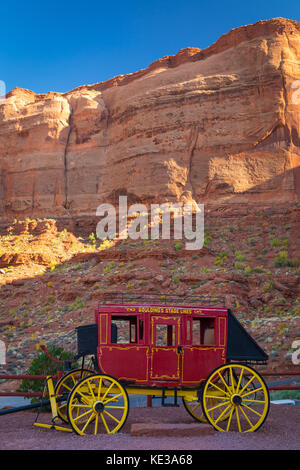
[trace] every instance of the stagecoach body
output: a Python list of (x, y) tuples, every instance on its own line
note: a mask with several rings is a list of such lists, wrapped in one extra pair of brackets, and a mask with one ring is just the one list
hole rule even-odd
[(126, 296), (123, 303), (99, 303), (95, 313), (95, 323), (77, 328), (79, 355), (95, 355), (99, 371), (111, 375), (129, 385), (157, 387), (195, 387), (204, 382), (212, 370), (230, 361), (236, 361), (248, 363), (266, 363), (268, 356), (240, 324), (230, 309), (212, 306), (202, 307), (187, 304), (177, 305), (134, 303), (126, 303)]

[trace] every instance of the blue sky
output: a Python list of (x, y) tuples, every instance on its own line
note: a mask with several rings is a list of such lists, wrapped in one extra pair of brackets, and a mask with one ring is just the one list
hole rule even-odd
[(181, 49), (187, 46), (205, 48), (231, 29), (265, 19), (281, 17), (300, 20), (300, 0), (281, 1), (277, 0), (227, 1), (161, 0), (143, 1), (130, 0), (98, 1), (55, 0), (49, 1), (12, 1), (0, 5), (1, 22), (0, 27), (0, 80), (5, 81), (7, 91), (17, 86), (33, 90), (38, 93), (45, 93), (49, 91), (65, 92), (81, 85), (103, 81), (120, 74), (131, 73), (146, 67), (152, 62), (166, 55), (175, 54)]

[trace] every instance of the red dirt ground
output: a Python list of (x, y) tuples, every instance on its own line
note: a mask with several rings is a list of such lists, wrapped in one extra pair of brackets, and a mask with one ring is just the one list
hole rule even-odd
[[(0, 431), (1, 435), (0, 450), (300, 450), (300, 407), (291, 405), (271, 405), (270, 411), (266, 421), (258, 431), (250, 434), (241, 434), (233, 432), (227, 433), (215, 432), (212, 436), (198, 437), (156, 437), (134, 437), (130, 435), (130, 428), (131, 424), (145, 421), (155, 423), (194, 423), (182, 406), (177, 409), (156, 407), (152, 408), (135, 408), (131, 409), (126, 423), (121, 432), (113, 435), (87, 436), (80, 436), (73, 434), (33, 427), (35, 413), (30, 411), (7, 415), (0, 417)], [(39, 421), (49, 423), (50, 416), (44, 413), (40, 417)]]

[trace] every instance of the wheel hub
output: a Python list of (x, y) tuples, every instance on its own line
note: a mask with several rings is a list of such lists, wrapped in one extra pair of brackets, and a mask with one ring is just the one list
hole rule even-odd
[(231, 398), (232, 405), (233, 404), (237, 406), (239, 406), (242, 402), (242, 397), (240, 395), (236, 394), (234, 394)]
[(93, 408), (95, 412), (99, 414), (100, 413), (102, 413), (104, 409), (104, 404), (100, 401), (98, 401), (94, 403)]

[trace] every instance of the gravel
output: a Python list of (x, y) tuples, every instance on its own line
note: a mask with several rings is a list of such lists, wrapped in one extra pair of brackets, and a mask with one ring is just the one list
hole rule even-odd
[[(212, 436), (192, 437), (167, 437), (134, 437), (130, 435), (131, 424), (144, 422), (161, 423), (195, 423), (183, 407), (175, 408), (131, 408), (127, 421), (121, 432), (113, 435), (84, 436), (53, 430), (39, 428), (32, 426), (37, 413), (29, 411), (0, 416), (0, 432), (1, 436), (0, 445), (0, 450), (151, 450), (296, 450), (300, 450), (300, 406), (295, 405), (271, 405), (270, 412), (263, 426), (256, 432), (247, 434), (214, 432)], [(41, 413), (39, 421), (49, 424), (51, 416), (47, 413)]]

